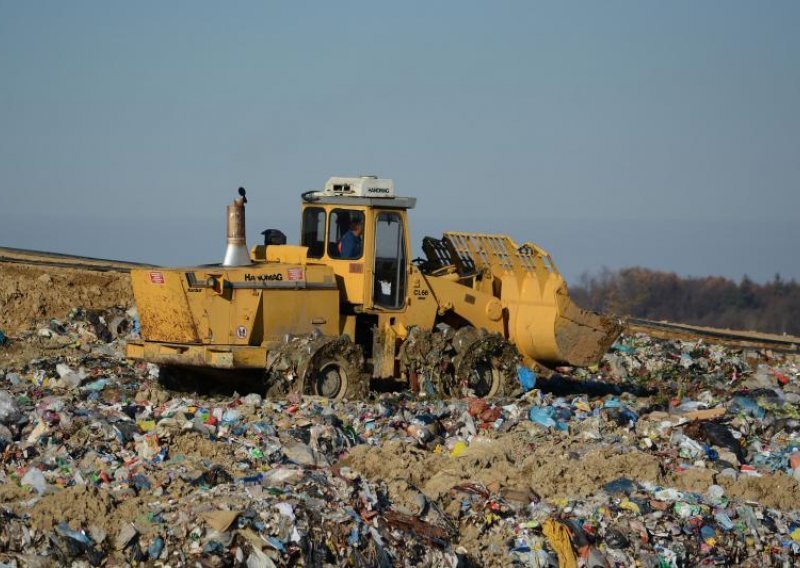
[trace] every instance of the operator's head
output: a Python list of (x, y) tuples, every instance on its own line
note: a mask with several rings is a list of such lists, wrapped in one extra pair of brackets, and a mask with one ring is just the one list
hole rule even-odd
[(354, 235), (360, 237), (363, 233), (363, 226), (364, 228), (363, 220), (359, 219), (356, 219), (351, 222), (350, 230)]

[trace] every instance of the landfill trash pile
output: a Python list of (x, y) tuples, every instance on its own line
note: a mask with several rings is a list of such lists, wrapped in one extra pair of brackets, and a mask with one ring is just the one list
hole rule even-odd
[(546, 380), (521, 366), (519, 396), (500, 399), (424, 399), (408, 393), (374, 393), (367, 400), (338, 402), (295, 395), (266, 399), (257, 393), (214, 393), (198, 384), (195, 392), (164, 390), (155, 365), (128, 363), (123, 356), (123, 341), (138, 332), (135, 311), (73, 310), (69, 316), (9, 337), (0, 349), (36, 356), (0, 360), (0, 566), (192, 565), (197, 566), (648, 566), (790, 566), (800, 556), (800, 362), (796, 355), (730, 349), (704, 343), (658, 340), (642, 335), (622, 337), (596, 369), (563, 368)]

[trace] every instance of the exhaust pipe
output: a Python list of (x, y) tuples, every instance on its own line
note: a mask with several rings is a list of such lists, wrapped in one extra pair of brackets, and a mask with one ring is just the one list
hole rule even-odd
[(227, 206), (227, 246), (222, 266), (239, 266), (251, 264), (250, 256), (246, 244), (245, 219), (245, 208), (244, 206), (247, 202), (245, 189), (241, 186), (238, 191), (240, 197), (236, 198), (231, 204)]

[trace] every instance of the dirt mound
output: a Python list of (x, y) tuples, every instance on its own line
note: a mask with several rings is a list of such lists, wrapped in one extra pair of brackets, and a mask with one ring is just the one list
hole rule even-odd
[(187, 465), (203, 468), (214, 464), (221, 465), (230, 470), (234, 468), (237, 460), (235, 456), (233, 447), (227, 444), (215, 442), (203, 437), (197, 433), (184, 433), (175, 437), (169, 444), (169, 455), (174, 459), (179, 457), (187, 462)]
[(458, 457), (428, 453), (404, 442), (389, 442), (381, 447), (357, 446), (340, 463), (363, 473), (370, 479), (391, 481), (397, 476), (417, 486), (428, 498), (440, 499), (454, 487), (465, 482), (477, 482), (487, 486), (494, 485), (504, 490), (519, 492), (533, 492), (544, 498), (581, 498), (595, 493), (604, 485), (621, 477), (631, 476), (634, 471), (638, 481), (657, 481), (660, 477), (659, 459), (637, 451), (627, 451), (607, 445), (586, 446), (580, 454), (570, 450), (567, 441), (548, 442), (532, 447), (520, 436), (508, 436), (502, 439), (478, 438)]
[(795, 510), (800, 508), (800, 484), (793, 478), (783, 473), (767, 474), (760, 477), (741, 477), (734, 482), (721, 480), (720, 483), (726, 490), (727, 495), (732, 498), (761, 503), (766, 506), (784, 510)]
[(133, 306), (133, 297), (128, 274), (120, 272), (101, 272), (70, 268), (37, 266), (0, 263), (0, 327), (6, 334), (14, 334), (30, 328), (32, 324), (53, 318), (64, 319), (74, 307), (103, 310), (116, 306), (127, 307)]
[(46, 495), (33, 506), (30, 511), (32, 525), (40, 530), (50, 531), (62, 521), (66, 520), (74, 530), (79, 530), (82, 526), (95, 525), (105, 527), (107, 531), (111, 523), (111, 514), (114, 509), (114, 503), (108, 492), (89, 486), (74, 486)]
[(759, 476), (753, 476), (741, 475), (735, 479), (719, 474), (713, 470), (702, 468), (691, 468), (685, 471), (669, 475), (665, 481), (665, 485), (685, 491), (704, 494), (711, 485), (717, 484), (723, 487), (727, 497), (744, 501), (757, 502), (769, 507), (787, 511), (800, 509), (800, 483), (793, 478), (781, 472), (773, 473), (763, 473)]
[(519, 438), (509, 437), (494, 439), (478, 438), (458, 457), (431, 453), (404, 442), (389, 442), (380, 447), (357, 446), (339, 464), (350, 467), (375, 481), (386, 480), (390, 490), (398, 489), (397, 494), (389, 496), (405, 502), (406, 496), (395, 481), (405, 481), (419, 488), (429, 499), (444, 499), (453, 487), (466, 482), (477, 482), (487, 486), (494, 485), (503, 490), (521, 492), (531, 491), (546, 499), (578, 499), (591, 496), (608, 483), (620, 478), (630, 478), (640, 482), (651, 482), (685, 491), (703, 494), (714, 484), (721, 485), (729, 498), (756, 502), (782, 510), (800, 509), (800, 483), (784, 473), (765, 473), (758, 477), (741, 476), (734, 480), (709, 469), (693, 468), (681, 472), (663, 475), (658, 458), (642, 452), (602, 444), (586, 445), (578, 450), (570, 440), (547, 442), (528, 449), (527, 456), (521, 456)]

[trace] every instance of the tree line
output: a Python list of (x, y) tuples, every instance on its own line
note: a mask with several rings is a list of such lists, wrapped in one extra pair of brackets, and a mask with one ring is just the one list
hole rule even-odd
[(596, 274), (584, 273), (576, 286), (570, 286), (570, 294), (581, 307), (612, 314), (725, 328), (800, 335), (800, 284), (793, 280), (785, 281), (777, 274), (771, 282), (760, 284), (745, 276), (739, 283), (723, 277), (681, 277), (674, 273), (658, 271), (638, 267), (612, 271), (605, 269)]

